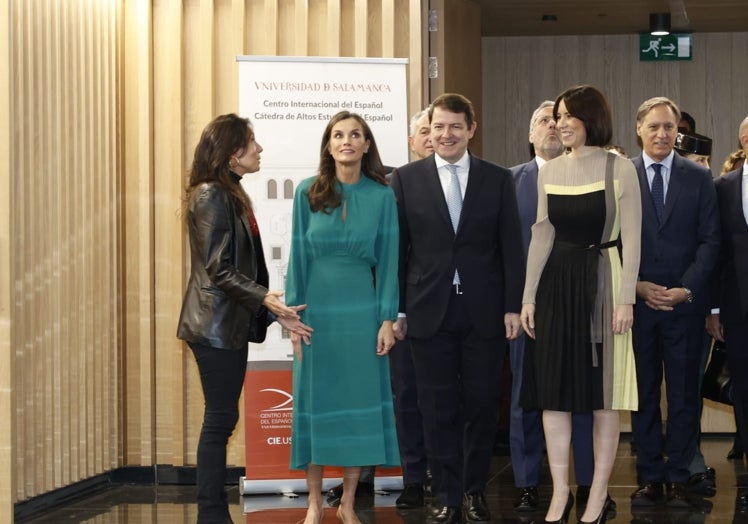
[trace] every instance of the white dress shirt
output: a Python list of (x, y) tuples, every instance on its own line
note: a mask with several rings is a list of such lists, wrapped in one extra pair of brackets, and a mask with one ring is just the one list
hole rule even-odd
[[(450, 163), (435, 153), (435, 161), (441, 185), (446, 199), (447, 192), (451, 182), (451, 172), (447, 167)], [(457, 174), (460, 184), (460, 188), (463, 199), (464, 199), (468, 178), (470, 160), (469, 159), (469, 153), (466, 151), (462, 157), (457, 162), (452, 165), (458, 165)]]

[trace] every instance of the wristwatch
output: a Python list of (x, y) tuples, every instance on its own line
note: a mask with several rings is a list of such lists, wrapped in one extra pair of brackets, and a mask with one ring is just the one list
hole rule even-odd
[(693, 303), (694, 299), (694, 296), (692, 292), (689, 288), (683, 287), (684, 290), (686, 294), (686, 302), (689, 303)]

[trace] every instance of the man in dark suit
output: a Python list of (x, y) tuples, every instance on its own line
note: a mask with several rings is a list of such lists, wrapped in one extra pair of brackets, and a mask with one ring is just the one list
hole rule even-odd
[[(748, 449), (748, 181), (748, 163), (744, 162), (741, 166), (717, 179), (715, 183), (719, 207), (722, 238), (721, 254), (718, 266), (719, 284), (714, 303), (719, 309), (718, 313), (710, 314), (707, 319), (707, 329), (714, 338), (726, 342), (728, 361), (733, 387), (733, 398), (736, 421), (744, 449)], [(744, 152), (748, 154), (748, 116), (739, 126), (739, 141)], [(742, 487), (738, 490), (736, 505), (742, 509), (748, 508), (748, 488)]]
[(443, 94), (430, 106), (431, 140), (436, 154), (393, 171), (392, 184), (398, 203), (401, 241), (400, 247), (401, 311), (404, 315), (398, 321), (398, 331), (410, 337), (427, 448), (433, 474), (434, 490), (441, 505), (430, 519), (431, 523), (461, 523), (463, 511), (468, 522), (487, 522), (491, 519), (484, 495), (495, 436), (506, 338), (517, 338), (520, 328), (519, 316), (524, 273), (521, 237), (513, 179), (510, 171), (469, 154), (468, 144), (477, 127), (471, 102), (459, 94)]
[[(709, 304), (707, 295), (709, 276), (715, 265), (719, 249), (719, 215), (711, 172), (673, 152), (681, 113), (675, 103), (663, 96), (646, 100), (638, 109), (636, 130), (642, 144), (643, 154), (633, 159), (639, 179), (642, 198), (642, 225), (641, 258), (633, 327), (639, 402), (639, 410), (632, 413), (632, 429), (637, 448), (637, 471), (641, 485), (632, 495), (632, 506), (649, 506), (665, 502), (674, 507), (690, 507), (693, 503), (685, 487), (689, 477), (689, 466), (696, 452), (699, 421), (699, 382), (704, 320)], [(664, 367), (668, 412), (665, 444), (663, 449), (660, 395)], [(666, 499), (663, 492), (663, 482), (667, 485)]]
[[(525, 337), (523, 332), (518, 338), (509, 342), (510, 360), (512, 375), (510, 418), (510, 452), (515, 484), (520, 490), (513, 506), (516, 511), (536, 511), (539, 507), (538, 490), (544, 443), (540, 410), (524, 410), (519, 404), (524, 355)], [(514, 177), (523, 241), (523, 255), (526, 260), (531, 234), (531, 226), (536, 222), (537, 206), (537, 179), (540, 166), (563, 153), (563, 148), (553, 115), (554, 102), (549, 100), (540, 104), (531, 117), (528, 139), (534, 159), (511, 168)], [(592, 480), (594, 465), (592, 438), (592, 414), (573, 414), (573, 439), (576, 480), (578, 484), (576, 502), (579, 507), (586, 505)]]

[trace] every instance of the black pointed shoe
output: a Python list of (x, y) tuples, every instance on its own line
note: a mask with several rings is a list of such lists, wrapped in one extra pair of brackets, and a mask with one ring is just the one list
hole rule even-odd
[(539, 508), (539, 499), (537, 486), (530, 486), (521, 488), (518, 496), (513, 506), (515, 511), (520, 512), (526, 512), (537, 511)]
[(462, 513), (461, 508), (444, 506), (437, 509), (428, 521), (428, 524), (462, 524)]
[(567, 524), (569, 521), (569, 516), (572, 508), (574, 504), (574, 498), (570, 490), (568, 497), (562, 516), (559, 520), (550, 521), (544, 520), (543, 522), (547, 524)]
[(491, 518), (487, 503), (483, 491), (472, 493), (465, 493), (463, 500), (463, 508), (466, 522), (490, 522)]
[(663, 503), (665, 499), (664, 498), (663, 485), (658, 482), (644, 482), (631, 496), (631, 507), (649, 507), (658, 505)]
[(396, 507), (399, 509), (410, 509), (423, 507), (424, 503), (424, 489), (423, 484), (415, 483), (413, 484), (406, 484), (400, 495), (396, 500)]

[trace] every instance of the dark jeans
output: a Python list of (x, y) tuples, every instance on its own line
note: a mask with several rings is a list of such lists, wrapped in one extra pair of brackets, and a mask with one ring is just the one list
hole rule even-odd
[(238, 403), (246, 371), (247, 347), (241, 350), (229, 350), (189, 343), (198, 365), (205, 401), (204, 418), (197, 451), (197, 480), (198, 524), (208, 524), (230, 522), (225, 489), (226, 475), (226, 450), (228, 440), (234, 429), (239, 418)]

